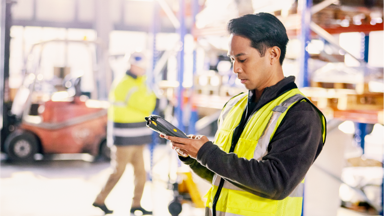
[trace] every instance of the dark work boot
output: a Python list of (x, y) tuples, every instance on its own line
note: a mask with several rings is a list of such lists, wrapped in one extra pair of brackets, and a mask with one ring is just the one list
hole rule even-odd
[(132, 207), (130, 211), (131, 213), (131, 215), (133, 215), (135, 211), (141, 211), (143, 215), (152, 215), (152, 211), (148, 211), (144, 209), (140, 206), (141, 207)]
[(113, 212), (113, 211), (108, 209), (105, 204), (101, 204), (93, 203), (93, 206), (100, 208), (103, 212), (104, 211), (105, 214), (112, 214)]

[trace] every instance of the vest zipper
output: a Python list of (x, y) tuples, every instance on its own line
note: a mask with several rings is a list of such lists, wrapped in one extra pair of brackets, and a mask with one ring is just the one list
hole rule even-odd
[[(218, 189), (217, 190), (213, 201), (212, 208), (212, 212), (213, 216), (216, 216), (216, 208), (217, 202), (219, 198), (221, 191), (223, 187), (225, 179), (221, 178)], [(231, 149), (230, 147), (229, 153), (233, 152), (236, 145), (237, 144), (233, 145), (233, 141), (232, 139)], [(239, 125), (233, 130), (235, 131), (241, 123), (240, 121)]]
[(213, 216), (216, 216), (216, 205), (221, 192), (222, 188), (224, 184), (224, 180), (225, 179), (221, 178), (218, 189), (215, 195), (213, 202), (212, 208), (212, 212)]

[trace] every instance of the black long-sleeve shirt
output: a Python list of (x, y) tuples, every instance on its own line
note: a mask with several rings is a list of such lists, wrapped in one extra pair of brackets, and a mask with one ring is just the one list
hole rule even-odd
[[(288, 112), (279, 126), (268, 147), (268, 153), (261, 160), (240, 158), (235, 153), (227, 153), (223, 151), (216, 145), (211, 142), (205, 143), (200, 149), (195, 160), (191, 158), (180, 158), (185, 164), (189, 165), (194, 172), (201, 177), (211, 182), (214, 174), (215, 173), (239, 187), (253, 194), (266, 198), (279, 200), (287, 197), (304, 178), (307, 172), (321, 151), (323, 146), (322, 133), (322, 125), (320, 117), (317, 110), (308, 102), (299, 102), (289, 109)], [(297, 87), (294, 83), (294, 77), (287, 77), (275, 85), (265, 89), (261, 97), (258, 102), (254, 102), (254, 97), (250, 91), (247, 109), (243, 112), (243, 117), (239, 126), (234, 133), (236, 143), (238, 138), (243, 130), (247, 119), (251, 116), (250, 114), (256, 111), (269, 102), (289, 90)]]

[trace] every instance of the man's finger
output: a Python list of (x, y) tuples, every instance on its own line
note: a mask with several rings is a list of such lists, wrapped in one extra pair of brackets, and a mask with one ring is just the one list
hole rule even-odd
[[(176, 148), (173, 142), (171, 142), (172, 149)], [(180, 146), (184, 146), (184, 147), (186, 146), (180, 143), (178, 143)]]
[(183, 157), (187, 157), (188, 155), (188, 154), (179, 149), (176, 149), (176, 152)]
[(172, 143), (172, 146), (176, 147), (174, 148), (179, 148), (187, 151), (188, 153), (188, 149), (186, 148), (187, 146), (181, 143)]
[(183, 150), (172, 145), (172, 149), (173, 149), (180, 155), (184, 156), (184, 157), (188, 156), (188, 155), (185, 150)]
[(170, 136), (165, 136), (166, 139), (176, 143), (179, 143), (188, 144), (190, 140), (189, 138), (182, 138)]
[(185, 154), (187, 153), (183, 150), (179, 148), (176, 147), (173, 149), (179, 153), (181, 153)]
[(205, 136), (203, 135), (198, 135), (197, 134), (196, 139), (201, 139)]
[(185, 145), (184, 143), (180, 143), (171, 141), (172, 144), (175, 144), (173, 143), (178, 144), (182, 146), (186, 146)]

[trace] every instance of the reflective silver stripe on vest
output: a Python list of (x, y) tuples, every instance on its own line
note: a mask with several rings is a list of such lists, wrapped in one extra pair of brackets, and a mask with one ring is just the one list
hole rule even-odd
[[(300, 183), (291, 193), (289, 196), (290, 197), (301, 197), (303, 196), (304, 188), (304, 183)], [(224, 181), (223, 189), (224, 188), (232, 190), (243, 191), (245, 191), (244, 190), (240, 188), (228, 181)], [(215, 186), (219, 186), (219, 185), (221, 178), (222, 177), (217, 177), (214, 183)]]
[(225, 181), (223, 187), (228, 189), (240, 191), (244, 191), (244, 190), (238, 187), (231, 183), (232, 182)]
[[(236, 186), (230, 182), (225, 180), (224, 183), (223, 187), (227, 189), (242, 191), (244, 191), (244, 190)], [(216, 174), (213, 177), (213, 179), (212, 184), (218, 187), (222, 178)]]
[(212, 184), (216, 186), (219, 186), (221, 178), (222, 177), (219, 177), (216, 173), (213, 177), (213, 179)]
[(291, 193), (289, 196), (290, 197), (303, 197), (304, 189), (304, 183), (300, 183)]
[(260, 160), (267, 154), (267, 150), (270, 140), (270, 138), (273, 132), (278, 120), (282, 113), (278, 112), (273, 112), (273, 113), (269, 121), (267, 126), (264, 131), (257, 143), (254, 153), (254, 157), (256, 160)]
[(243, 97), (248, 95), (246, 94), (241, 94), (237, 96), (238, 97), (233, 98), (230, 100), (228, 102), (224, 108), (220, 116), (220, 119), (219, 119), (221, 123), (223, 122), (225, 118), (228, 114), (229, 112), (237, 102), (238, 102), (243, 98), (245, 98)]
[(240, 215), (232, 213), (224, 212), (216, 211), (216, 216), (243, 216), (241, 215)]
[(268, 152), (267, 151), (268, 146), (271, 139), (271, 136), (275, 129), (278, 120), (282, 113), (286, 111), (291, 104), (304, 98), (304, 96), (300, 94), (297, 94), (287, 99), (273, 109), (273, 113), (268, 123), (268, 124), (259, 140), (258, 139), (258, 143), (256, 146), (254, 154), (254, 158), (257, 160), (261, 160)]
[(212, 211), (209, 207), (205, 207), (205, 216), (212, 216), (213, 214), (212, 215)]
[(289, 98), (276, 107), (283, 107), (287, 108), (293, 103), (297, 101), (299, 101), (305, 98), (304, 96), (300, 94), (297, 94)]
[[(303, 196), (304, 188), (304, 183), (300, 183), (291, 193), (289, 196), (290, 197), (301, 197)], [(244, 191), (246, 191), (236, 186), (230, 182), (228, 181), (224, 181), (223, 189), (224, 188), (229, 189), (231, 190)], [(222, 177), (217, 177), (214, 183), (215, 186), (219, 186), (219, 185), (221, 178)]]
[(219, 185), (221, 178), (222, 177), (220, 177), (216, 174), (215, 173), (212, 179), (212, 184), (218, 186), (219, 186)]
[[(224, 183), (223, 187), (227, 189), (242, 191), (244, 191), (244, 190), (238, 187), (227, 181), (224, 181)], [(215, 174), (213, 178), (213, 180), (212, 184), (218, 187), (222, 178), (216, 174)]]
[(231, 213), (226, 212), (216, 211), (216, 216), (242, 216), (242, 215)]
[(141, 127), (139, 128), (113, 128), (112, 130), (113, 132), (111, 133), (115, 136), (124, 137), (137, 137), (141, 136), (150, 135), (152, 134), (152, 131), (146, 127)]
[(138, 89), (137, 85), (136, 87), (132, 87), (128, 92), (126, 95), (125, 100), (123, 101), (118, 101), (111, 103), (115, 106), (120, 107), (125, 107), (127, 104), (132, 94), (138, 90)]
[[(216, 216), (242, 216), (240, 215), (226, 212), (216, 211)], [(205, 210), (205, 216), (212, 216), (213, 214), (212, 215), (212, 210), (208, 207), (206, 207)]]

